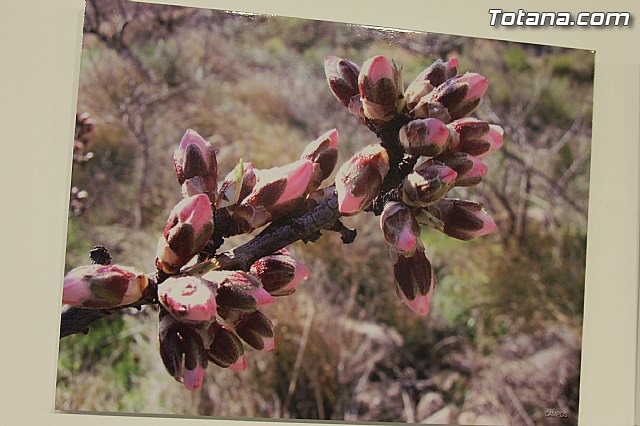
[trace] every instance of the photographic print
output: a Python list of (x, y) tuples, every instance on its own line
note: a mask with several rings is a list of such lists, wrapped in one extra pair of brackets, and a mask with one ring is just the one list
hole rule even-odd
[(74, 143), (55, 409), (67, 412), (135, 413), (253, 419), (484, 425), (577, 425), (579, 396), (594, 68), (593, 51), (303, 19), (110, 0), (88, 0), (86, 5)]

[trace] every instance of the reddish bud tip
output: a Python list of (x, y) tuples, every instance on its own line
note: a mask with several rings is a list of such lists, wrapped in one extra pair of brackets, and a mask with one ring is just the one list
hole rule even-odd
[(357, 153), (348, 161), (343, 164), (338, 171), (336, 177), (336, 189), (338, 197), (339, 211), (343, 214), (354, 214), (368, 207), (378, 193), (383, 180), (389, 170), (389, 157), (386, 151), (381, 145), (375, 144), (366, 147)]
[(465, 83), (469, 86), (464, 100), (466, 102), (472, 101), (481, 98), (485, 94), (488, 88), (489, 82), (485, 77), (479, 74), (475, 73), (466, 73), (460, 77), (458, 81), (461, 83)]
[(501, 127), (497, 125), (491, 124), (489, 127), (489, 131), (482, 139), (490, 144), (489, 149), (484, 153), (478, 156), (478, 158), (482, 159), (486, 157), (490, 153), (494, 152), (500, 149), (503, 145), (504, 131)]
[(394, 70), (390, 61), (386, 57), (379, 55), (374, 57), (367, 60), (363, 65), (361, 73), (370, 79), (373, 84), (376, 84), (380, 80), (384, 78), (392, 80), (394, 76)]
[(385, 206), (380, 218), (380, 226), (384, 234), (387, 243), (396, 250), (404, 254), (412, 254), (419, 244), (420, 230), (419, 224), (409, 209), (401, 203), (397, 202), (388, 202)]
[(186, 389), (190, 390), (194, 390), (200, 388), (203, 382), (204, 370), (199, 363), (194, 370), (185, 369), (183, 373), (183, 383)]
[(242, 355), (235, 363), (229, 366), (229, 368), (235, 371), (242, 371), (246, 369), (247, 369), (248, 365), (247, 360), (245, 355)]

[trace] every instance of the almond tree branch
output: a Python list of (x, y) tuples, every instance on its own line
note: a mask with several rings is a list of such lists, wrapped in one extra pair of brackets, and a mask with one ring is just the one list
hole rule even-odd
[[(321, 235), (321, 231), (334, 231), (341, 234), (343, 242), (350, 243), (355, 239), (355, 231), (347, 228), (339, 221), (341, 214), (338, 210), (337, 192), (333, 189), (316, 207), (285, 222), (271, 224), (250, 241), (233, 249), (218, 254), (214, 254), (222, 244), (224, 238), (235, 235), (239, 232), (225, 210), (218, 210), (214, 216), (214, 234), (205, 250), (212, 254), (218, 268), (224, 270), (241, 270), (248, 271), (253, 263), (259, 259), (298, 241), (309, 242), (314, 241)], [(402, 149), (397, 139), (398, 130), (407, 120), (399, 118), (382, 131), (376, 133), (394, 161), (393, 167), (384, 180), (380, 192), (368, 210), (377, 215), (381, 213), (385, 203), (405, 177), (412, 171), (416, 158), (402, 155)], [(157, 303), (156, 287), (169, 277), (165, 273), (148, 274), (150, 284), (144, 297), (133, 304), (111, 309), (89, 309), (72, 307), (64, 310), (61, 316), (60, 338), (75, 334), (88, 332), (88, 326), (95, 321), (127, 308), (138, 308), (147, 304)], [(199, 269), (197, 265), (182, 272), (186, 273)], [(206, 259), (200, 256), (199, 261)]]

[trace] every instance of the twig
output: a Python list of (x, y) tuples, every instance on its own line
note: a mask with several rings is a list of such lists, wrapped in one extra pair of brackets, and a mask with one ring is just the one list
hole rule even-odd
[(585, 207), (578, 204), (568, 195), (566, 193), (563, 188), (559, 187), (556, 181), (552, 179), (542, 172), (527, 164), (522, 158), (511, 152), (506, 147), (502, 147), (502, 152), (504, 156), (515, 161), (531, 172), (532, 175), (539, 177), (548, 185), (570, 206), (584, 217), (588, 215)]
[(402, 398), (404, 410), (405, 415), (407, 424), (408, 423), (414, 423), (415, 421), (415, 410), (412, 402), (406, 390), (402, 390)]
[(286, 397), (282, 409), (284, 413), (286, 413), (290, 404), (297, 385), (298, 378), (310, 332), (311, 326), (315, 311), (312, 303), (307, 303), (307, 315), (305, 321), (303, 333), (294, 365), (293, 372), (291, 376)]
[(510, 385), (506, 385), (505, 392), (508, 398), (514, 407), (516, 411), (523, 421), (526, 426), (536, 426), (531, 418), (527, 413), (522, 404), (515, 393)]

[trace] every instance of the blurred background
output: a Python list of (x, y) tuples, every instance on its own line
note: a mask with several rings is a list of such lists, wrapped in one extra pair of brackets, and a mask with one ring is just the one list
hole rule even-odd
[[(216, 144), (221, 177), (242, 158), (263, 169), (297, 159), (306, 144), (334, 126), (339, 132), (340, 163), (360, 148), (377, 140), (334, 98), (325, 81), (322, 57), (333, 54), (361, 64), (369, 57), (382, 53), (402, 66), (405, 85), (434, 60), (458, 57), (461, 72), (479, 72), (490, 80), (489, 92), (474, 115), (505, 128), (505, 146), (487, 159), (489, 174), (478, 187), (456, 189), (455, 195), (483, 203), (500, 228), (498, 233), (465, 243), (425, 229), (422, 237), (438, 278), (431, 311), (425, 319), (415, 316), (395, 295), (390, 262), (377, 217), (365, 213), (346, 221), (359, 232), (355, 244), (343, 246), (337, 234), (326, 234), (315, 244), (291, 246), (295, 257), (312, 267), (312, 276), (292, 295), (264, 308), (276, 325), (276, 351), (265, 353), (247, 350), (249, 368), (241, 373), (209, 366), (202, 389), (190, 393), (165, 372), (158, 353), (157, 312), (153, 307), (101, 320), (88, 333), (60, 340), (56, 406), (59, 410), (125, 412), (237, 417), (478, 424), (577, 424), (591, 129), (594, 59), (593, 52), (445, 35), (408, 32), (335, 23), (113, 1), (87, 1), (77, 112), (87, 112), (96, 124), (91, 132), (76, 137), (65, 270), (89, 263), (88, 252), (95, 243), (107, 246), (115, 262), (153, 272), (156, 243), (171, 208), (181, 197), (171, 157), (187, 127)], [(567, 418), (545, 418), (546, 409), (566, 412)], [(226, 248), (242, 243), (247, 237), (228, 239)]]

